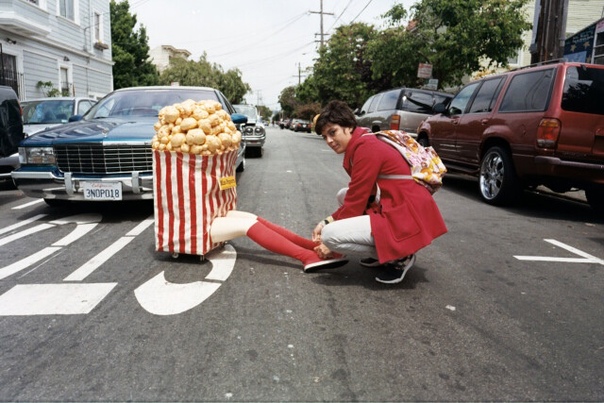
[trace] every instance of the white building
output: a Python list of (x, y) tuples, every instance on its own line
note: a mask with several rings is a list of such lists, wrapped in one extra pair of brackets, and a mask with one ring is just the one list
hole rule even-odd
[(8, 85), (14, 88), (22, 100), (45, 96), (45, 87), (40, 83), (49, 83), (63, 94), (71, 96), (86, 96), (99, 98), (112, 90), (113, 86), (109, 0), (0, 0), (0, 84)]
[(161, 45), (150, 50), (149, 54), (151, 61), (158, 69), (160, 73), (164, 70), (169, 67), (171, 59), (176, 58), (181, 58), (186, 60), (192, 55), (188, 50), (175, 48), (169, 45)]

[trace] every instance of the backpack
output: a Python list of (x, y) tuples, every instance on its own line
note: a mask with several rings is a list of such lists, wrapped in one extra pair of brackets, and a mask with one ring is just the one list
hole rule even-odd
[(442, 184), (442, 179), (447, 170), (440, 158), (432, 147), (424, 147), (406, 132), (397, 130), (387, 130), (374, 133), (379, 139), (389, 144), (398, 150), (409, 165), (411, 170), (411, 175), (380, 175), (380, 178), (399, 179), (412, 179), (425, 187), (433, 194), (441, 188)]

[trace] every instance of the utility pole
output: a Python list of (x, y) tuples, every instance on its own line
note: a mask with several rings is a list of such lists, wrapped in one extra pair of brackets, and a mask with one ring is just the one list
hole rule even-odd
[(322, 48), (324, 44), (324, 37), (325, 35), (324, 30), (323, 19), (323, 15), (335, 15), (332, 13), (327, 13), (323, 11), (323, 0), (320, 0), (320, 11), (310, 11), (310, 13), (319, 14), (320, 14), (320, 47)]
[(568, 0), (537, 0), (535, 7), (535, 14), (538, 19), (534, 25), (536, 32), (534, 43), (530, 46), (531, 58), (532, 64), (560, 58), (563, 56), (564, 42), (566, 29), (568, 6)]

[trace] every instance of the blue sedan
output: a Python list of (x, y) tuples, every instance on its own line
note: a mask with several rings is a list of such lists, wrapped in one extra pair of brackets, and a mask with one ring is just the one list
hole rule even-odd
[[(235, 124), (246, 123), (246, 116), (236, 113), (232, 105), (220, 91), (205, 87), (166, 87), (136, 87), (117, 90), (104, 97), (83, 116), (75, 116), (70, 119), (75, 121), (42, 132), (21, 142), (19, 149), (20, 168), (12, 172), (13, 181), (24, 194), (30, 197), (43, 198), (50, 206), (62, 200), (86, 201), (140, 200), (153, 198), (153, 182), (151, 141), (155, 132), (153, 125), (158, 121), (158, 111), (165, 106), (191, 99), (196, 100), (214, 100), (220, 102)], [(242, 141), (235, 166), (238, 171), (242, 171), (245, 165), (245, 145)]]

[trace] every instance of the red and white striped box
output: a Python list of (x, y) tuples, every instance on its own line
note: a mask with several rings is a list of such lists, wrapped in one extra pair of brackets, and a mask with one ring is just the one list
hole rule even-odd
[(215, 217), (225, 216), (227, 212), (236, 208), (235, 162), (237, 155), (237, 150), (213, 156), (204, 156), (177, 152), (153, 150), (155, 234), (156, 251), (197, 255), (203, 255), (220, 245), (212, 242), (210, 235), (210, 226)]

